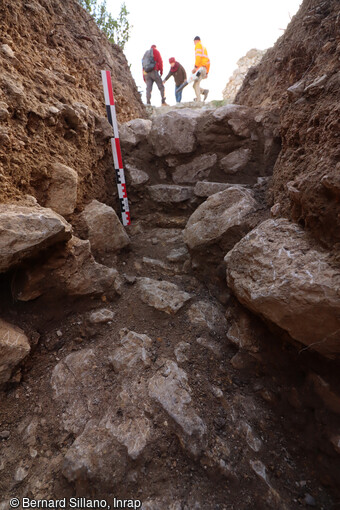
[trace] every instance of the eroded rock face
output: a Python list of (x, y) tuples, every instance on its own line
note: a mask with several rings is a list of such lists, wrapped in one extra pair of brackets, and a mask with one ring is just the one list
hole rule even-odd
[(0, 273), (5, 271), (29, 257), (35, 256), (48, 247), (61, 241), (67, 241), (71, 236), (72, 227), (61, 216), (49, 209), (37, 206), (31, 207), (16, 205), (2, 204), (0, 207)]
[(30, 352), (30, 345), (27, 337), (24, 332), (19, 328), (1, 319), (0, 320), (0, 385), (8, 380), (14, 367)]
[(203, 203), (199, 206), (189, 219), (183, 234), (185, 241), (190, 248), (194, 249), (212, 244), (217, 242), (223, 237), (228, 238), (228, 233), (237, 228), (244, 233), (250, 228), (247, 216), (250, 212), (254, 212), (257, 206), (256, 202), (251, 191), (238, 186), (234, 186), (211, 196)]
[(81, 216), (86, 225), (88, 233), (88, 238), (91, 244), (91, 249), (94, 254), (99, 256), (104, 255), (108, 252), (113, 252), (118, 251), (128, 245), (130, 241), (126, 232), (115, 211), (110, 207), (105, 204), (101, 203), (96, 200), (92, 200), (85, 208)]
[(227, 281), (241, 303), (254, 312), (273, 322), (288, 332), (292, 338), (327, 356), (332, 356), (340, 352), (340, 277), (338, 269), (334, 264), (329, 253), (312, 245), (305, 231), (295, 224), (283, 219), (271, 220), (264, 222), (244, 237), (225, 257), (227, 268)]
[(75, 296), (80, 296), (98, 294), (106, 292), (120, 292), (120, 281), (117, 270), (112, 268), (107, 267), (96, 262), (91, 254), (89, 241), (82, 241), (74, 236), (64, 248), (60, 248), (42, 264), (37, 264), (23, 272), (17, 273), (13, 281), (13, 294), (15, 298), (21, 301), (28, 301), (36, 298), (42, 295), (56, 292), (62, 294), (67, 294)]

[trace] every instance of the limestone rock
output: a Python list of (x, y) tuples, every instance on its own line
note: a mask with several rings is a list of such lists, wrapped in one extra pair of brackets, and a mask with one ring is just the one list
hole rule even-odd
[(340, 454), (340, 435), (335, 435), (337, 436), (332, 436), (330, 440), (333, 446), (335, 451), (339, 454)]
[(102, 420), (106, 428), (110, 433), (118, 442), (126, 447), (128, 454), (132, 459), (136, 459), (142, 452), (151, 438), (152, 434), (152, 428), (150, 420), (145, 416), (134, 416), (133, 418), (129, 417), (121, 422), (113, 418), (114, 414), (113, 412)]
[(233, 312), (229, 309), (227, 313), (227, 318), (231, 325), (227, 333), (227, 339), (240, 349), (252, 352), (258, 352), (260, 349), (260, 343), (259, 339), (263, 334), (263, 332), (260, 325), (256, 323), (254, 318), (250, 315), (248, 311), (239, 306)]
[(149, 181), (149, 175), (145, 172), (136, 168), (132, 165), (126, 164), (125, 168), (127, 172), (127, 176), (129, 180), (129, 184), (134, 188), (138, 188), (145, 184), (145, 183)]
[(226, 320), (223, 314), (217, 307), (217, 306), (209, 302), (201, 301), (196, 302), (189, 308), (188, 313), (189, 318), (192, 323), (201, 326), (205, 328), (207, 327), (211, 331), (223, 333), (226, 329)]
[[(51, 383), (54, 393), (54, 398), (60, 401), (67, 402), (62, 417), (62, 422), (65, 430), (77, 434), (81, 433), (91, 416), (91, 397), (90, 390), (94, 382), (93, 376), (96, 372), (97, 366), (97, 358), (94, 349), (85, 349), (83, 350), (69, 354), (66, 358), (58, 363), (53, 370), (51, 379)], [(87, 391), (83, 390), (87, 387)]]
[(121, 346), (116, 349), (111, 359), (113, 365), (116, 370), (120, 371), (126, 368), (129, 369), (141, 361), (146, 366), (150, 365), (150, 349), (152, 345), (152, 340), (146, 335), (124, 329), (120, 331), (121, 341), (120, 339)]
[(203, 178), (203, 179), (208, 177), (212, 168), (213, 168), (217, 161), (217, 154), (204, 154), (194, 158), (191, 162), (176, 167), (176, 169), (172, 175), (173, 180), (176, 184), (189, 183), (195, 183), (199, 180)]
[(7, 57), (11, 58), (15, 57), (15, 55), (11, 47), (7, 44), (3, 44), (0, 46), (0, 50), (3, 55)]
[(169, 261), (174, 263), (179, 262), (184, 262), (188, 257), (188, 251), (186, 246), (182, 246), (178, 248), (175, 248), (172, 250), (170, 252), (167, 256), (167, 258)]
[(243, 169), (247, 164), (250, 158), (251, 154), (251, 150), (248, 148), (241, 148), (232, 152), (220, 160), (220, 165), (226, 174), (234, 174)]
[(199, 197), (208, 197), (226, 189), (232, 186), (231, 184), (226, 183), (212, 182), (204, 181), (200, 181), (196, 183), (194, 190), (194, 194)]
[(196, 341), (205, 348), (209, 350), (218, 358), (222, 358), (222, 353), (223, 355), (222, 349), (220, 344), (213, 340), (202, 337), (198, 337)]
[(197, 119), (201, 112), (185, 108), (179, 111), (174, 110), (170, 111), (165, 114), (158, 116), (153, 119), (151, 131), (149, 136), (149, 140), (153, 148), (154, 153), (158, 156), (163, 156), (173, 154), (192, 153), (196, 144), (195, 131), (197, 123)]
[(206, 426), (202, 420), (191, 405), (190, 386), (189, 388), (187, 375), (174, 361), (167, 360), (164, 367), (155, 375), (149, 380), (149, 393), (150, 397), (158, 401), (166, 411), (188, 436), (196, 435), (201, 439), (206, 432)]
[(176, 357), (177, 363), (182, 363), (189, 360), (187, 356), (186, 353), (190, 348), (191, 347), (189, 343), (187, 342), (179, 342), (176, 346), (174, 350), (175, 355)]
[(288, 332), (292, 338), (327, 356), (331, 356), (340, 352), (340, 277), (338, 268), (333, 265), (330, 254), (318, 247), (312, 246), (309, 238), (302, 228), (284, 219), (271, 219), (264, 222), (244, 237), (225, 257), (227, 268), (227, 281), (241, 303), (251, 310), (276, 324)]
[(121, 283), (116, 269), (106, 267), (96, 262), (91, 254), (89, 241), (83, 241), (77, 238), (73, 237), (66, 246), (61, 248), (49, 257), (45, 263), (41, 264), (36, 264), (25, 271), (19, 272), (14, 276), (12, 287), (14, 297), (21, 301), (28, 301), (53, 291), (63, 295), (67, 294), (75, 296), (80, 296), (98, 294), (109, 292), (120, 293), (120, 287)]
[(191, 249), (211, 244), (217, 242), (223, 237), (228, 237), (229, 231), (235, 231), (237, 227), (241, 230), (248, 229), (246, 217), (250, 212), (254, 212), (256, 208), (256, 203), (251, 191), (238, 186), (233, 186), (211, 196), (202, 204), (196, 209), (189, 219), (185, 228), (183, 236), (186, 243)]
[(166, 281), (159, 281), (144, 277), (138, 279), (138, 285), (142, 301), (147, 304), (157, 309), (165, 312), (169, 314), (175, 314), (185, 303), (187, 301), (191, 299), (191, 295), (180, 290), (176, 285)]
[(73, 213), (76, 205), (77, 197), (78, 174), (75, 170), (67, 166), (60, 163), (54, 163), (51, 167), (51, 179), (47, 193), (48, 197), (45, 206), (49, 207), (62, 216), (66, 216)]
[(222, 93), (225, 101), (232, 103), (234, 100), (238, 91), (242, 85), (244, 79), (250, 67), (255, 66), (259, 63), (266, 52), (266, 50), (251, 49), (241, 58), (237, 62), (237, 68), (229, 79), (227, 84)]
[(149, 194), (152, 200), (156, 202), (167, 204), (177, 203), (184, 202), (192, 198), (193, 194), (193, 187), (189, 186), (170, 185), (161, 184), (148, 187)]
[(290, 101), (295, 101), (299, 99), (303, 94), (305, 87), (305, 80), (302, 79), (295, 83), (287, 89), (288, 97)]
[(0, 384), (6, 382), (10, 377), (13, 369), (30, 351), (30, 345), (27, 337), (24, 332), (19, 328), (1, 319), (0, 320)]
[(77, 437), (70, 449), (66, 452), (62, 470), (63, 474), (69, 482), (76, 482), (80, 484), (96, 486), (101, 488), (104, 487), (112, 489), (112, 483), (119, 484), (123, 479), (126, 469), (126, 460), (125, 447), (120, 444), (104, 426), (99, 424), (96, 420), (90, 420), (87, 424), (85, 429), (81, 435)]
[(133, 119), (119, 126), (119, 135), (122, 146), (135, 146), (139, 143), (146, 140), (150, 132), (152, 124), (152, 120), (140, 119)]
[(88, 319), (90, 324), (101, 324), (106, 323), (110, 321), (114, 318), (115, 314), (112, 310), (103, 308), (103, 309), (98, 310), (91, 312)]
[(31, 207), (22, 206), (11, 204), (0, 204), (0, 272), (6, 271), (11, 267), (18, 264), (23, 260), (29, 257), (35, 256), (48, 247), (59, 242), (70, 240), (72, 227), (60, 216), (51, 210), (37, 206)]
[(92, 200), (85, 208), (80, 218), (85, 222), (88, 232), (88, 238), (91, 244), (91, 250), (96, 255), (101, 256), (108, 252), (117, 251), (127, 246), (130, 241), (128, 236), (123, 226), (114, 210), (110, 207), (95, 200)]

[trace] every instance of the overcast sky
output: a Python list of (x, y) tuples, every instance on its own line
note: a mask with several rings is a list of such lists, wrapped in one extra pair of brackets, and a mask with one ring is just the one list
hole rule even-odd
[[(298, 10), (302, 0), (205, 0), (174, 0), (167, 2), (152, 0), (125, 0), (129, 15), (129, 20), (132, 27), (130, 39), (125, 48), (124, 52), (131, 67), (131, 71), (139, 90), (143, 92), (142, 98), (145, 103), (145, 85), (142, 78), (141, 60), (144, 53), (152, 44), (156, 45), (162, 56), (164, 65), (164, 78), (170, 69), (169, 58), (174, 57), (181, 63), (189, 75), (194, 65), (194, 37), (198, 35), (207, 49), (211, 62), (209, 77), (201, 84), (210, 90), (208, 100), (222, 99), (222, 91), (237, 65), (237, 60), (246, 54), (248, 50), (255, 48), (263, 50), (271, 47), (284, 31), (291, 18)], [(174, 81), (172, 77), (166, 84), (166, 96), (168, 104), (175, 104)], [(114, 17), (119, 13), (121, 0), (107, 0), (107, 9)], [(184, 89), (182, 101), (191, 101), (195, 97), (191, 83)], [(160, 105), (160, 93), (154, 83), (151, 102), (156, 106)]]

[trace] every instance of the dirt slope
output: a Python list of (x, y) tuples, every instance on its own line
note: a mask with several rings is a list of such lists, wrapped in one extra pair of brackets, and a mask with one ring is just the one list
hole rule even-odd
[[(150, 228), (145, 222), (137, 222), (133, 228), (131, 251), (121, 255), (117, 267), (124, 280), (121, 297), (115, 301), (97, 299), (73, 304), (66, 300), (53, 308), (46, 303), (43, 318), (39, 300), (6, 311), (6, 319), (13, 320), (18, 310), (27, 330), (30, 321), (41, 333), (38, 345), (22, 371), (8, 386), (0, 407), (2, 418), (3, 475), (0, 486), (1, 502), (7, 502), (12, 497), (51, 498), (90, 497), (105, 498), (111, 505), (114, 498), (140, 498), (144, 510), (220, 510), (277, 509), (298, 510), (311, 500), (319, 510), (331, 508), (335, 498), (334, 487), (339, 474), (339, 464), (324, 438), (325, 420), (328, 430), (336, 430), (337, 418), (320, 404), (319, 399), (311, 396), (309, 379), (313, 365), (331, 376), (331, 365), (322, 367), (319, 361), (305, 353), (301, 356), (287, 344), (282, 344), (253, 318), (248, 348), (240, 350), (226, 338), (223, 320), (224, 307), (216, 300), (185, 263), (188, 254), (170, 262), (168, 255), (184, 247), (180, 228)], [(192, 298), (175, 314), (168, 314), (142, 302), (138, 280), (142, 276), (159, 282), (172, 282)], [(167, 393), (174, 401), (178, 414), (169, 412), (159, 403), (150, 401), (147, 389), (151, 381), (160, 374), (169, 360), (187, 375), (189, 408), (181, 400), (180, 389), (170, 380)], [(103, 443), (103, 433), (100, 428), (88, 426), (83, 441), (74, 439), (84, 427), (84, 420), (93, 425), (109, 417), (124, 430), (127, 423), (141, 423), (129, 441), (129, 430), (122, 433), (129, 446), (139, 444), (141, 434), (145, 434), (138, 456), (130, 458), (126, 449), (115, 442)], [(151, 342), (144, 355), (144, 363), (135, 361), (138, 351), (121, 353), (120, 333), (124, 328), (149, 337)], [(195, 436), (186, 436), (176, 420), (189, 423), (194, 409), (207, 430), (195, 448)], [(104, 308), (112, 313), (112, 317), (99, 323), (90, 322), (90, 314)], [(88, 459), (88, 466), (78, 470), (70, 459), (78, 452)], [(230, 299), (227, 306), (231, 325), (240, 312), (235, 302)], [(61, 382), (63, 389), (56, 391), (56, 371), (65, 377)], [(210, 306), (209, 320), (204, 320), (202, 302)], [(196, 447), (203, 449), (203, 455), (195, 458)], [(94, 359), (89, 365), (86, 356), (90, 353)]]
[(340, 82), (339, 66), (340, 52), (340, 6), (338, 0), (305, 0), (284, 34), (266, 54), (258, 66), (251, 69), (236, 99), (238, 103), (252, 106), (262, 104), (280, 111), (282, 146), (282, 150), (274, 168), (273, 185), (273, 202), (279, 204), (281, 215), (289, 216), (313, 232), (318, 239), (329, 246), (340, 241), (340, 192), (339, 169), (339, 116)]
[(105, 176), (110, 164), (107, 146), (101, 140), (104, 127), (102, 117), (106, 116), (100, 69), (111, 69), (113, 88), (117, 105), (118, 121), (123, 122), (132, 118), (145, 116), (144, 109), (124, 55), (118, 46), (110, 44), (87, 13), (82, 9), (76, 0), (33, 0), (29, 2), (0, 0), (0, 191), (0, 201), (11, 201), (27, 194), (35, 196), (42, 203), (46, 191), (51, 163), (60, 162), (76, 170), (81, 181), (79, 203), (89, 194), (103, 197), (106, 187)]

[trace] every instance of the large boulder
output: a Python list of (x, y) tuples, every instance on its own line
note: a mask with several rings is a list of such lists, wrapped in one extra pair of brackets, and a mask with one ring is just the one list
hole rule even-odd
[(61, 216), (49, 209), (38, 206), (31, 207), (12, 204), (0, 204), (0, 272), (6, 271), (26, 258), (35, 256), (43, 250), (56, 243), (70, 239), (72, 228)]
[(49, 207), (62, 216), (66, 216), (73, 213), (77, 202), (77, 196), (78, 174), (74, 169), (60, 163), (54, 163), (51, 167), (50, 184), (47, 193), (47, 200), (44, 206)]
[(1, 319), (0, 320), (0, 384), (6, 382), (10, 377), (13, 369), (30, 351), (30, 345), (28, 339), (23, 331), (19, 328)]
[(198, 249), (208, 245), (221, 242), (225, 247), (229, 246), (229, 249), (244, 235), (252, 228), (251, 218), (249, 218), (249, 214), (256, 211), (257, 203), (251, 191), (240, 186), (234, 185), (225, 190), (212, 195), (202, 204), (196, 209), (189, 219), (185, 228), (183, 236), (185, 241), (190, 249)]
[(96, 200), (92, 200), (85, 208), (81, 216), (81, 218), (85, 223), (87, 230), (88, 238), (91, 244), (91, 249), (94, 255), (102, 256), (109, 252), (113, 252), (118, 251), (128, 245), (130, 241), (128, 236), (116, 213), (111, 207)]
[(172, 110), (163, 115), (158, 116), (153, 119), (151, 131), (149, 136), (149, 140), (153, 148), (154, 153), (158, 156), (163, 156), (171, 154), (181, 154), (193, 152), (196, 145), (195, 131), (198, 117), (201, 113), (197, 110), (193, 110), (186, 108), (179, 111)]
[(12, 287), (12, 291), (15, 298), (21, 301), (28, 301), (36, 298), (44, 294), (57, 293), (63, 295), (83, 296), (101, 294), (106, 292), (112, 294), (120, 293), (120, 279), (117, 270), (112, 268), (107, 267), (96, 262), (91, 254), (89, 241), (84, 241), (74, 237), (67, 243), (66, 247), (62, 247), (57, 250), (42, 264), (37, 263), (26, 270), (21, 272), (17, 272), (13, 280)]
[(241, 240), (225, 257), (227, 268), (227, 280), (239, 301), (254, 312), (274, 323), (287, 332), (294, 339), (327, 356), (334, 356), (340, 352), (340, 271), (334, 262), (330, 253), (317, 246), (311, 244), (310, 238), (301, 227), (284, 219), (271, 219), (262, 223)]

